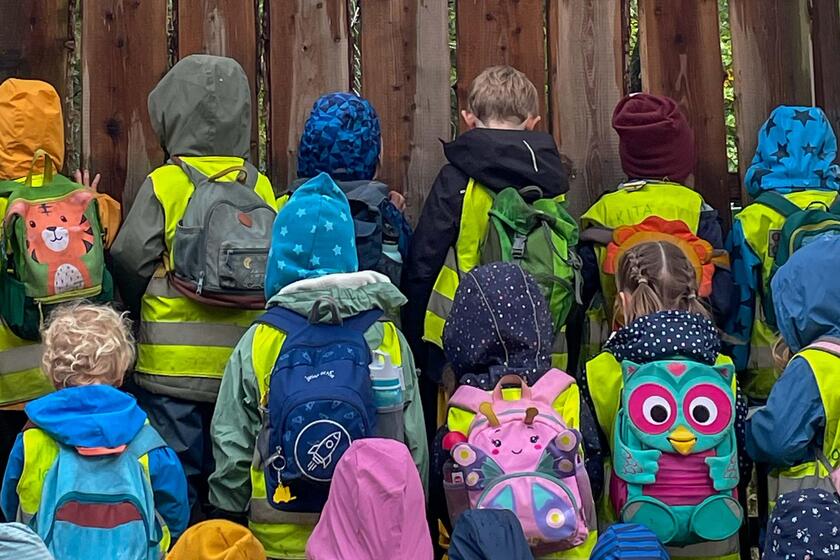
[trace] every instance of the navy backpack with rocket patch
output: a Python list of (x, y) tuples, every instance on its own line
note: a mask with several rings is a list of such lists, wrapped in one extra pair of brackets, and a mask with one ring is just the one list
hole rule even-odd
[[(287, 335), (270, 377), (267, 406), (263, 411), (262, 428), (257, 445), (260, 463), (265, 476), (268, 503), (275, 509), (288, 512), (319, 513), (325, 504), (336, 463), (354, 440), (376, 434), (376, 410), (374, 406), (369, 367), (372, 355), (363, 334), (383, 315), (379, 310), (368, 311), (342, 320), (333, 301), (317, 300), (308, 318), (281, 307), (272, 307), (257, 321), (277, 328)], [(332, 314), (330, 323), (319, 322), (323, 302)]]

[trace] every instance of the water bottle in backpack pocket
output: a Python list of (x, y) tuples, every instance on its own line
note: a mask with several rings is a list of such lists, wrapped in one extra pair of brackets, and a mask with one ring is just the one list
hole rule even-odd
[[(246, 161), (242, 166), (227, 169), (208, 177), (178, 157), (171, 159), (187, 174), (195, 189), (188, 203), (184, 215), (177, 225), (173, 242), (173, 270), (170, 274), (171, 284), (188, 297), (212, 305), (253, 309), (263, 309), (265, 302), (263, 294), (267, 260), (272, 238), (272, 226), (277, 213), (254, 190), (260, 172)], [(221, 181), (220, 179), (235, 172), (239, 174), (236, 181)]]
[(98, 450), (75, 449), (59, 443), (58, 459), (45, 477), (39, 510), (31, 524), (55, 557), (64, 560), (86, 560), (94, 556), (127, 560), (156, 560), (162, 558), (163, 525), (154, 509), (154, 497), (148, 473), (139, 460), (155, 448), (165, 447), (165, 443), (152, 427), (146, 424), (127, 446), (104, 455)]
[(326, 500), (336, 463), (354, 440), (374, 436), (377, 428), (377, 418), (370, 376), (371, 351), (363, 335), (382, 315), (380, 310), (367, 311), (342, 321), (333, 302), (326, 301), (333, 314), (333, 323), (318, 323), (320, 307), (326, 300), (318, 300), (312, 310), (309, 319), (282, 307), (273, 307), (258, 320), (288, 334), (271, 374), (266, 408), (263, 412), (263, 428), (259, 438), (258, 449), (266, 481), (268, 501), (275, 509), (292, 512), (320, 512)]

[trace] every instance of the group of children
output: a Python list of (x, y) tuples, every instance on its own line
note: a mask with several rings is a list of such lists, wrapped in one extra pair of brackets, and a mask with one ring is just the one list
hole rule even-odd
[[(754, 459), (769, 476), (768, 507), (777, 506), (761, 538), (766, 558), (831, 558), (840, 551), (837, 529), (840, 510), (831, 477), (840, 458), (840, 394), (831, 376), (840, 354), (838, 293), (840, 216), (833, 213), (839, 185), (835, 134), (819, 108), (777, 107), (759, 133), (758, 150), (745, 180), (754, 202), (738, 214), (727, 244), (718, 214), (690, 186), (696, 161), (693, 131), (674, 100), (647, 94), (629, 95), (612, 116), (627, 181), (604, 194), (575, 224), (564, 209), (572, 170), (540, 123), (537, 88), (512, 67), (489, 67), (474, 80), (462, 117), (468, 130), (442, 147), (447, 160), (432, 187), (413, 237), (401, 215), (405, 200), (376, 179), (381, 146), (379, 119), (368, 101), (348, 93), (326, 94), (313, 105), (300, 142), (296, 182), (279, 188), (250, 164), (251, 94), (243, 68), (229, 58), (194, 54), (178, 62), (149, 95), (149, 114), (168, 161), (149, 173), (122, 225), (104, 215), (115, 204), (79, 173), (76, 185), (53, 191), (63, 158), (63, 124), (59, 97), (47, 83), (11, 79), (0, 85), (0, 204), (5, 217), (0, 336), (0, 414), (4, 462), (0, 551), (62, 560), (118, 551), (126, 558), (429, 559), (445, 552), (451, 560), (559, 558), (737, 558), (748, 544), (745, 507)], [(99, 271), (92, 255), (110, 249)], [(45, 293), (30, 287), (46, 276)]]

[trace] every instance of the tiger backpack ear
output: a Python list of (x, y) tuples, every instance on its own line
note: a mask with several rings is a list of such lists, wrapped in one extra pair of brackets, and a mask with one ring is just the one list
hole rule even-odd
[(641, 366), (629, 360), (624, 360), (621, 364), (622, 373), (622, 377), (625, 382), (637, 372)]
[(26, 213), (28, 205), (24, 200), (19, 199), (11, 203), (7, 209), (4, 221), (8, 221), (15, 215), (23, 217)]

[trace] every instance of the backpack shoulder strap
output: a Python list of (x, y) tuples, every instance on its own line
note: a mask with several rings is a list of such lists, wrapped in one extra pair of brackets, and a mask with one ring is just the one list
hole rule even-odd
[(535, 382), (531, 387), (533, 398), (536, 399), (547, 398), (549, 405), (561, 394), (574, 384), (575, 380), (568, 374), (558, 369), (550, 369)]
[(802, 350), (819, 350), (833, 355), (840, 358), (840, 339), (829, 337), (824, 337), (819, 339), (815, 342), (807, 346)]
[(376, 309), (366, 311), (344, 320), (342, 326), (359, 333), (363, 334), (377, 322), (382, 317), (383, 313), (380, 309)]
[(777, 212), (786, 218), (801, 210), (797, 205), (793, 203), (780, 193), (770, 191), (772, 192), (764, 192), (756, 198), (755, 202), (771, 209)]
[(592, 225), (582, 231), (579, 236), (579, 242), (583, 243), (588, 242), (604, 246), (609, 245), (609, 243), (613, 241), (613, 234), (614, 230), (606, 227)]
[(156, 430), (150, 424), (146, 423), (128, 445), (125, 451), (138, 459), (155, 449), (166, 447), (166, 443)]
[(265, 324), (273, 327), (285, 333), (295, 332), (306, 327), (309, 323), (307, 319), (301, 315), (290, 310), (279, 306), (272, 307), (254, 322), (256, 324)]

